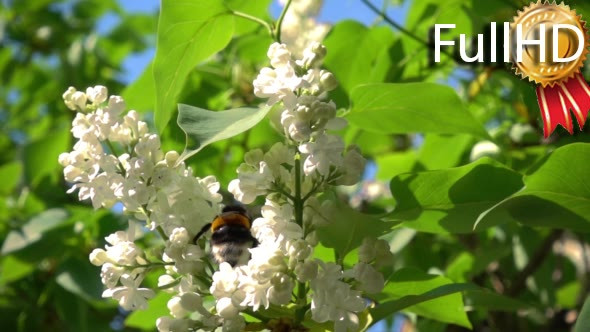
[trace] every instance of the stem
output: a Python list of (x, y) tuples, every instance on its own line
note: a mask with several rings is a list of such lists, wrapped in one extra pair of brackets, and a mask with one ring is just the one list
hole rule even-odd
[(239, 11), (235, 11), (231, 10), (230, 13), (235, 16), (243, 18), (259, 24), (267, 29), (272, 38), (273, 35), (273, 31), (271, 25), (267, 22), (259, 18)]
[(298, 282), (298, 298), (301, 303), (299, 303), (300, 307), (296, 310), (295, 317), (295, 326), (299, 325), (304, 319), (305, 318), (305, 314), (308, 308), (307, 307), (307, 302), (306, 298), (307, 294), (306, 284), (302, 282)]
[(116, 157), (117, 155), (116, 151), (111, 141), (107, 139), (106, 141), (105, 139), (105, 144), (107, 145), (110, 150), (111, 154), (115, 155)]
[(168, 241), (168, 237), (161, 226), (159, 226), (156, 228), (161, 237), (166, 241), (167, 239)]
[(282, 23), (286, 14), (287, 11), (291, 4), (292, 0), (287, 0), (286, 4), (281, 13), (277, 22), (275, 30), (275, 40), (279, 43), (281, 43), (281, 31)]
[(295, 196), (294, 198), (295, 218), (296, 223), (303, 228), (303, 204), (304, 202), (301, 196), (301, 156), (298, 151), (295, 157), (295, 163), (294, 167), (295, 169)]
[(267, 322), (268, 320), (269, 319), (260, 314), (252, 310), (248, 309), (244, 311), (247, 314), (257, 319), (258, 319), (263, 322)]
[(124, 167), (120, 160), (118, 158), (119, 156), (116, 151), (115, 148), (110, 140), (109, 141), (108, 139), (104, 141), (107, 146), (109, 149), (112, 155), (116, 156), (118, 161), (118, 167), (121, 173), (124, 177), (126, 176), (126, 172)]
[[(304, 228), (303, 223), (303, 217), (304, 201), (301, 194), (301, 156), (298, 151), (295, 156), (295, 195), (294, 200), (295, 216), (295, 220), (297, 224)], [(299, 308), (296, 311), (295, 324), (298, 325), (303, 321), (305, 314), (307, 310), (307, 292), (305, 283), (301, 282), (298, 282), (298, 289), (297, 293), (298, 303)]]
[(289, 199), (294, 202), (296, 200), (294, 196), (291, 195), (277, 185), (274, 191), (283, 195)]

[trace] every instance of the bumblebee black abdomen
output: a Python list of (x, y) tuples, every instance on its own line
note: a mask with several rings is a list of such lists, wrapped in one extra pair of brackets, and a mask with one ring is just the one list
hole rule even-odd
[(226, 262), (233, 266), (246, 264), (250, 256), (248, 249), (256, 246), (258, 242), (251, 234), (250, 230), (241, 225), (233, 224), (227, 224), (218, 228), (212, 233), (211, 240), (211, 252), (215, 260), (219, 263)]
[(225, 206), (220, 215), (216, 216), (212, 222), (207, 224), (198, 232), (192, 241), (196, 244), (199, 237), (209, 230), (212, 232), (210, 243), (211, 253), (217, 263), (228, 262), (232, 267), (247, 264), (250, 257), (249, 249), (258, 246), (258, 241), (252, 235), (250, 231), (252, 221), (248, 216), (245, 209), (240, 206)]

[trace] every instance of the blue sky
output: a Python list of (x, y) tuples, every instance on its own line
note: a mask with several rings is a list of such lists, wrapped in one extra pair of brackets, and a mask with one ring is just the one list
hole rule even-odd
[[(323, 22), (332, 23), (347, 19), (354, 19), (368, 25), (375, 21), (376, 15), (359, 0), (325, 0), (324, 5), (319, 16), (319, 21)], [(125, 73), (120, 77), (124, 82), (129, 83), (135, 80), (143, 71), (154, 55), (154, 50), (150, 49), (142, 53), (130, 55), (124, 62), (123, 66)], [(120, 5), (130, 12), (156, 13), (160, 5), (160, 0), (119, 0)], [(409, 6), (410, 1), (404, 1), (403, 5), (395, 7), (389, 6), (388, 15), (401, 24), (404, 23), (406, 14)], [(106, 32), (117, 23), (117, 16), (107, 14), (99, 23), (97, 28), (99, 32)], [(278, 17), (281, 11), (282, 7), (277, 0), (274, 0), (270, 8), (270, 12), (273, 17)], [(373, 3), (381, 9), (382, 0), (374, 0)]]

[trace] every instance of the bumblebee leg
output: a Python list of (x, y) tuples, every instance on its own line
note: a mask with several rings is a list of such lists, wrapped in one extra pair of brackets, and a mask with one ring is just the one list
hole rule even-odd
[(202, 228), (193, 239), (193, 242), (195, 245), (197, 241), (200, 237), (202, 235), (209, 230), (212, 224), (210, 223), (207, 224), (202, 227)]

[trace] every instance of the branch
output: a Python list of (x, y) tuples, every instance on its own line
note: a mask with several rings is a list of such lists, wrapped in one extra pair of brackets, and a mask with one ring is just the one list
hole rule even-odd
[(430, 46), (429, 43), (419, 37), (412, 32), (406, 29), (398, 23), (394, 21), (383, 11), (378, 8), (374, 5), (368, 0), (360, 0), (375, 13), (382, 17), (384, 21), (385, 21), (393, 27), (403, 33), (407, 35), (413, 39), (427, 46)]
[(282, 24), (285, 16), (291, 4), (291, 0), (287, 0), (287, 1), (280, 15), (276, 24), (276, 29), (275, 33), (276, 41), (281, 44), (281, 34)]
[(510, 296), (517, 296), (525, 287), (527, 278), (533, 274), (543, 263), (551, 251), (553, 246), (553, 243), (561, 237), (563, 230), (559, 229), (560, 230), (553, 230), (541, 244), (537, 249), (533, 256), (531, 257), (526, 265), (514, 279), (507, 291), (506, 294)]

